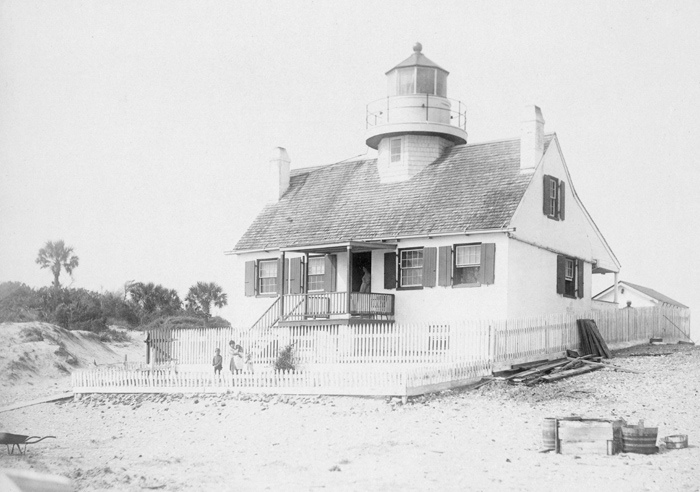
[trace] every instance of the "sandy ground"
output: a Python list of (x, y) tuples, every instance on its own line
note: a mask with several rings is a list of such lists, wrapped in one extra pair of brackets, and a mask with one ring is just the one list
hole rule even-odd
[(119, 363), (125, 360), (136, 362), (145, 360), (145, 350), (143, 340), (139, 333), (132, 335), (130, 342), (105, 344), (93, 333), (78, 331), (69, 331), (52, 324), (39, 322), (28, 323), (0, 323), (0, 403), (0, 407), (15, 403), (71, 390), (69, 375), (72, 370)]
[[(626, 491), (700, 491), (700, 348), (685, 346), (660, 345), (631, 348), (616, 353), (615, 363), (645, 374), (618, 373), (607, 369), (535, 387), (513, 386), (495, 382), (475, 390), (452, 391), (409, 400), (406, 406), (395, 400), (337, 397), (203, 396), (94, 396), (0, 413), (0, 431), (58, 437), (29, 447), (26, 456), (0, 454), (0, 466), (60, 474), (72, 478), (75, 490), (203, 490), (256, 490), (424, 491), (428, 490), (521, 491), (607, 490)], [(680, 433), (689, 435), (690, 448), (678, 450), (663, 449), (657, 455), (568, 456), (542, 452), (542, 418), (574, 415), (590, 418), (623, 418), (632, 424), (643, 418), (647, 426), (659, 426), (659, 437)]]

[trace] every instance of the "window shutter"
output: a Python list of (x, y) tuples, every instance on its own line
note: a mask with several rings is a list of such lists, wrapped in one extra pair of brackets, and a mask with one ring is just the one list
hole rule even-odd
[(324, 291), (329, 292), (336, 292), (336, 281), (337, 259), (336, 255), (327, 254), (325, 257), (324, 276)]
[(256, 292), (256, 278), (255, 271), (256, 261), (247, 261), (245, 264), (245, 296), (250, 297), (255, 296)]
[(544, 215), (549, 216), (552, 214), (551, 206), (550, 197), (551, 176), (547, 175), (544, 175), (543, 180), (543, 211)]
[(563, 221), (565, 218), (565, 182), (561, 180), (559, 184), (558, 197), (558, 203), (559, 209), (558, 213), (559, 219)]
[(397, 256), (395, 252), (389, 252), (384, 254), (384, 289), (396, 289), (396, 258)]
[(556, 286), (556, 290), (558, 294), (564, 295), (565, 291), (565, 280), (566, 262), (566, 258), (562, 255), (557, 255), (557, 267)]
[(452, 251), (452, 246), (443, 246), (439, 248), (438, 263), (438, 285), (443, 286), (450, 286), (451, 284)]
[(284, 271), (285, 261), (280, 257), (277, 262), (277, 277), (276, 281), (277, 295), (281, 295), (284, 293), (285, 281)]
[(427, 247), (423, 249), (423, 287), (435, 287), (436, 283), (436, 272), (437, 248), (433, 247)]
[(288, 259), (288, 273), (289, 287), (288, 292), (291, 294), (300, 294), (302, 291), (302, 257), (296, 257)]
[(584, 298), (584, 261), (579, 259), (577, 262), (577, 298)]
[(481, 284), (493, 284), (495, 279), (495, 243), (483, 243), (481, 246), (481, 263), (479, 271), (479, 280)]

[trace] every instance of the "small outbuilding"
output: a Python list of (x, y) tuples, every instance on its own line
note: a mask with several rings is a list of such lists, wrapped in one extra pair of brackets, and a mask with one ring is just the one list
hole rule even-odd
[[(629, 282), (620, 280), (617, 284), (617, 301), (620, 308), (630, 307), (650, 307), (655, 306), (679, 309), (688, 309), (688, 307), (673, 299), (653, 289)], [(593, 297), (594, 300), (605, 302), (615, 302), (615, 294), (616, 286), (612, 285)]]

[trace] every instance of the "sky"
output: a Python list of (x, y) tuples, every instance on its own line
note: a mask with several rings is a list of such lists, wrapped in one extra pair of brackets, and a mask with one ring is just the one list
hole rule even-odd
[[(286, 147), (294, 168), (332, 163), (372, 152), (365, 145), (365, 105), (386, 95), (385, 72), (409, 56), (416, 41), (422, 44), (424, 54), (449, 71), (448, 96), (466, 103), (470, 144), (519, 136), (523, 106), (536, 103), (543, 111), (546, 132), (557, 132), (576, 191), (623, 266), (620, 279), (651, 287), (694, 309), (700, 308), (700, 237), (696, 230), (700, 216), (700, 125), (699, 2), (693, 1), (384, 1), (170, 1), (138, 0), (66, 1), (0, 0), (0, 281), (20, 281), (35, 287), (51, 284), (51, 273), (34, 263), (39, 249), (49, 240), (65, 240), (80, 258), (80, 266), (62, 283), (97, 291), (120, 291), (127, 281), (155, 282), (178, 290), (182, 298), (196, 281), (218, 282), (233, 299), (244, 287), (232, 274), (235, 258), (226, 255), (264, 205), (262, 176), (274, 146)], [(613, 275), (595, 275), (595, 293), (612, 284)], [(233, 302), (218, 314), (229, 316), (237, 309)]]

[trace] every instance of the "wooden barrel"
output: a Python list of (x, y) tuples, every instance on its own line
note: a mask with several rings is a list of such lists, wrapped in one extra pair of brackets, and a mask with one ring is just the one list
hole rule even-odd
[(557, 430), (558, 422), (556, 418), (545, 418), (542, 423), (542, 427), (543, 445), (544, 449), (548, 449), (555, 450), (556, 448)]
[(656, 444), (658, 433), (658, 428), (646, 428), (639, 426), (622, 426), (622, 451), (626, 453), (649, 454), (654, 454), (658, 452), (658, 448)]

